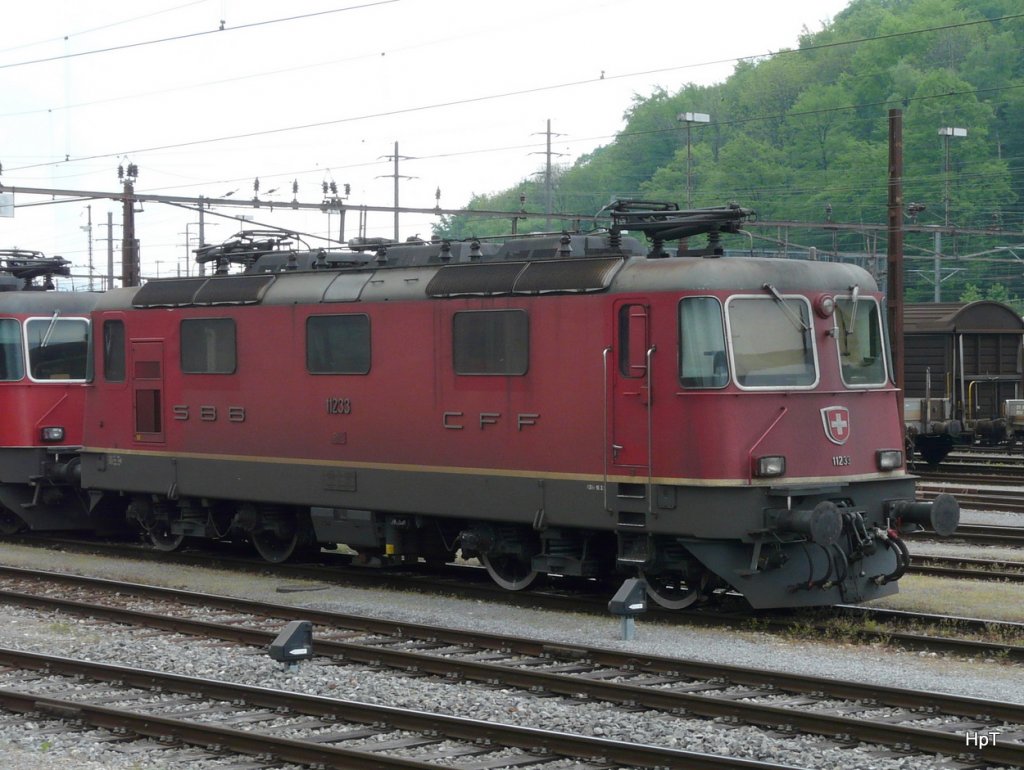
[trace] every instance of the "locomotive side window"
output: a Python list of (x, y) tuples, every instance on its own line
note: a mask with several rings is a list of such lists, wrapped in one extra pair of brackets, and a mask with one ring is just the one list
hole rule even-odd
[(713, 297), (687, 297), (680, 302), (679, 328), (680, 360), (680, 378), (683, 388), (721, 388), (727, 385), (729, 377), (722, 310), (719, 300)]
[(306, 328), (306, 358), (307, 370), (314, 374), (366, 374), (370, 371), (371, 353), (369, 316), (362, 314), (317, 315), (308, 317)]
[(732, 297), (727, 304), (727, 318), (735, 377), (741, 387), (764, 388), (814, 387), (817, 380), (816, 362), (812, 336), (812, 328), (809, 303), (803, 298), (785, 298), (779, 297)]
[(529, 347), (529, 326), (526, 312), (521, 310), (501, 310), (497, 311), (467, 311), (455, 313), (453, 320), (453, 364), (456, 374), (481, 375), (524, 375), (528, 369)]
[(212, 374), (233, 374), (236, 369), (236, 336), (234, 320), (229, 318), (183, 319), (180, 327), (181, 349), (181, 369), (183, 373)]
[(120, 320), (105, 320), (103, 326), (103, 363), (104, 379), (109, 382), (125, 382), (126, 362), (125, 331), (124, 322)]
[(837, 339), (843, 382), (850, 386), (884, 385), (887, 381), (881, 320), (878, 304), (871, 298), (837, 297), (835, 314), (837, 329)]
[(619, 333), (618, 337), (619, 351), (619, 368), (622, 376), (635, 379), (645, 377), (647, 373), (648, 327), (648, 315), (646, 306), (639, 304), (627, 304), (619, 308)]
[(20, 323), (15, 319), (0, 319), (0, 381), (13, 381), (22, 379), (24, 375), (24, 364)]
[(29, 374), (32, 379), (40, 381), (55, 380), (85, 380), (88, 348), (88, 320), (80, 318), (59, 318), (55, 313), (54, 317), (29, 319), (26, 323), (26, 339), (28, 351)]

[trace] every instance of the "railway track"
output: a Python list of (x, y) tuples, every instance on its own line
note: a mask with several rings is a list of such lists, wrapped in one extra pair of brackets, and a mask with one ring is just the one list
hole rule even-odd
[[(0, 676), (0, 704), (7, 710), (74, 722), (213, 750), (297, 763), (318, 768), (436, 770), (440, 761), (459, 758), (495, 768), (529, 765), (539, 770), (567, 759), (582, 760), (582, 768), (600, 768), (611, 762), (624, 767), (775, 768), (779, 765), (572, 734), (321, 697), (146, 670), (0, 649), (0, 661), (6, 669)], [(75, 698), (55, 697), (50, 693), (75, 688)]]
[(981, 466), (956, 466), (951, 468), (920, 472), (913, 474), (925, 482), (940, 483), (972, 487), (976, 486), (1017, 487), (1024, 483), (1024, 470), (1016, 471), (997, 471), (991, 467)]
[[(964, 619), (851, 605), (820, 609), (761, 612), (754, 611), (741, 598), (726, 596), (718, 604), (685, 610), (665, 610), (650, 603), (643, 619), (664, 623), (744, 629), (753, 627), (774, 632), (791, 634), (795, 628), (823, 638), (844, 638), (857, 642), (897, 645), (914, 650), (938, 650), (966, 656), (1024, 661), (1024, 647), (1017, 647), (1013, 640), (1024, 639), (1024, 623)], [(180, 565), (209, 566), (300, 580), (310, 580), (324, 585), (412, 591), (547, 610), (607, 615), (608, 589), (571, 580), (566, 583), (552, 582), (519, 592), (510, 592), (496, 586), (481, 568), (448, 565), (444, 570), (376, 570), (347, 566), (344, 559), (311, 564), (285, 563), (271, 565), (257, 558), (184, 551), (166, 552), (143, 546), (104, 542), (63, 540), (60, 547), (75, 552), (94, 553), (117, 558), (139, 558)], [(959, 571), (947, 563), (947, 575), (979, 578), (979, 573)], [(922, 573), (929, 572), (923, 561), (935, 562), (931, 557), (917, 557)], [(950, 638), (950, 629), (955, 629), (967, 638)], [(974, 569), (993, 568), (981, 559)], [(0, 566), (0, 576), (10, 569)], [(970, 560), (955, 559), (966, 566)]]
[[(947, 538), (943, 538), (943, 542), (960, 541), (972, 543), (1018, 547), (1024, 546), (1024, 528), (1015, 526), (972, 524), (960, 524), (954, 534)], [(923, 530), (905, 535), (906, 539), (933, 539), (937, 536), (929, 530)], [(927, 499), (928, 494), (921, 492), (919, 487), (919, 494)], [(957, 496), (962, 502), (966, 498)]]
[(990, 580), (1011, 583), (1024, 583), (1024, 562), (1000, 561), (1001, 560), (919, 555), (914, 555), (908, 573), (960, 579)]
[[(1000, 486), (979, 481), (967, 480), (956, 482), (944, 479), (940, 481), (927, 480), (917, 483), (917, 495), (924, 500), (930, 500), (940, 493), (947, 493), (953, 495), (962, 507), (974, 509), (1024, 513), (1024, 477), (1016, 482), (1021, 488), (1010, 488), (1006, 485)], [(958, 534), (966, 526), (962, 524), (958, 529)]]
[[(842, 745), (863, 742), (1003, 766), (1024, 765), (1024, 705), (667, 658), (376, 619), (96, 579), (5, 568), (0, 598), (6, 603), (47, 610), (80, 614), (105, 621), (263, 647), (273, 639), (281, 619), (308, 619), (316, 625), (315, 652), (345, 665), (354, 663), (550, 695), (754, 725), (773, 730), (836, 737)], [(331, 767), (421, 767), (427, 764), (389, 764), (378, 752), (392, 748), (417, 749), (421, 763), (436, 762), (442, 751), (481, 755), (500, 750), (521, 752), (507, 764), (558, 762), (570, 756), (587, 763), (611, 762), (619, 766), (702, 767), (768, 767), (772, 765), (668, 749), (458, 719), (182, 677), (0, 650), (0, 663), (9, 668), (41, 670), (48, 676), (80, 677), (140, 690), (179, 694), (166, 707), (146, 694), (113, 694), (104, 688), (82, 700), (55, 699), (19, 678), (16, 688), (0, 677), (0, 702), (8, 709), (37, 712), (205, 746), (213, 743), (236, 751)], [(198, 713), (224, 713), (224, 727), (161, 714), (185, 705)], [(88, 702), (96, 697), (143, 705), (126, 715), (113, 714), (110, 707)], [(999, 739), (986, 747), (968, 747), (966, 735), (996, 733)], [(286, 725), (297, 720), (291, 714), (309, 718), (300, 722), (313, 739), (288, 735)], [(251, 723), (258, 735), (237, 735), (239, 723)], [(377, 747), (367, 755), (364, 743)]]

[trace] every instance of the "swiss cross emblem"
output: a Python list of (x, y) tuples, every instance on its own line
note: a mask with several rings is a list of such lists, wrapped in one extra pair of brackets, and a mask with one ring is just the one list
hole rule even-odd
[(820, 410), (826, 437), (833, 443), (841, 445), (846, 443), (850, 434), (850, 418), (848, 408), (840, 406), (830, 406)]

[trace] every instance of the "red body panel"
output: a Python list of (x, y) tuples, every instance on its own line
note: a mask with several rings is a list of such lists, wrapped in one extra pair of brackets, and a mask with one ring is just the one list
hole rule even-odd
[[(139, 346), (162, 346), (161, 378), (149, 384), (160, 389), (161, 434), (136, 433), (139, 379), (132, 386), (99, 382), (92, 388), (85, 444), (98, 447), (465, 469), (495, 469), (507, 473), (554, 474), (669, 479), (700, 483), (750, 483), (752, 456), (781, 454), (787, 457), (786, 481), (876, 475), (875, 451), (903, 448), (893, 387), (854, 390), (842, 385), (831, 320), (814, 317), (821, 381), (812, 391), (744, 391), (732, 384), (721, 390), (683, 390), (678, 377), (678, 306), (680, 291), (638, 296), (618, 294), (346, 304), (137, 310), (128, 316), (129, 355), (140, 356)], [(523, 376), (462, 376), (452, 373), (451, 324), (456, 310), (526, 308), (530, 312), (530, 370)], [(368, 375), (315, 375), (307, 373), (304, 358), (304, 323), (310, 313), (368, 313), (373, 343), (372, 365)], [(180, 374), (177, 328), (181, 318), (236, 317), (239, 368), (230, 374)], [(645, 306), (651, 355), (650, 387), (617, 377), (615, 308), (625, 302)], [(821, 409), (844, 406), (849, 414), (849, 439), (841, 446), (826, 435)]]
[(80, 446), (82, 439), (82, 416), (84, 409), (84, 388), (83, 383), (35, 382), (25, 379), (15, 382), (0, 382), (0, 400), (4, 405), (4, 414), (0, 424), (0, 446), (7, 447), (50, 446), (54, 444), (41, 441), (41, 428), (59, 426), (65, 429), (65, 439), (59, 443), (66, 446)]
[[(63, 353), (48, 361), (41, 360), (35, 373), (40, 379), (33, 379), (25, 342), (28, 324), (37, 323), (37, 335), (49, 325), (48, 334), (53, 332), (52, 321), (58, 318), (80, 324), (82, 332), (78, 354), (84, 354), (88, 312), (95, 301), (95, 295), (85, 293), (43, 292), (18, 291), (0, 293), (0, 320), (17, 329), (16, 335), (8, 329), (3, 355), (10, 358), (4, 362), (1, 376), (13, 379), (0, 379), (0, 401), (3, 405), (3, 415), (0, 421), (0, 448), (80, 446), (82, 439), (85, 396), (84, 369), (84, 355), (73, 363), (61, 357)], [(43, 442), (41, 434), (42, 427), (60, 427), (64, 429), (64, 439), (54, 442)], [(61, 347), (59, 342), (49, 349), (55, 350)]]

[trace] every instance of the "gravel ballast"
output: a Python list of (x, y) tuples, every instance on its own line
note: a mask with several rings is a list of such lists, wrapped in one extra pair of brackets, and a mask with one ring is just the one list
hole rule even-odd
[[(636, 639), (623, 642), (618, 618), (506, 607), (477, 601), (388, 590), (355, 589), (214, 570), (137, 562), (6, 545), (0, 551), (0, 562), (8, 565), (92, 575), (366, 615), (537, 638), (568, 644), (585, 644), (734, 665), (763, 667), (782, 671), (1024, 703), (1024, 667), (992, 660), (966, 660), (872, 646), (811, 641), (753, 631), (687, 628), (638, 621)], [(929, 770), (934, 764), (919, 757), (881, 757), (856, 749), (837, 749), (826, 740), (810, 736), (781, 737), (747, 726), (728, 726), (664, 714), (624, 714), (609, 705), (537, 697), (517, 690), (501, 690), (332, 664), (319, 659), (305, 663), (295, 672), (286, 672), (261, 650), (109, 626), (75, 618), (7, 607), (0, 629), (0, 645), (34, 652), (130, 665), (380, 704), (654, 744), (779, 762), (799, 767)], [(0, 746), (4, 770), (93, 770), (217, 768), (221, 761), (191, 759), (186, 750), (168, 750), (154, 744), (150, 752), (111, 747), (91, 731), (38, 733), (32, 726), (0, 716)], [(1022, 588), (1003, 586), (1014, 593), (1016, 606), (1021, 607)], [(965, 608), (949, 607), (950, 614), (970, 614)]]

